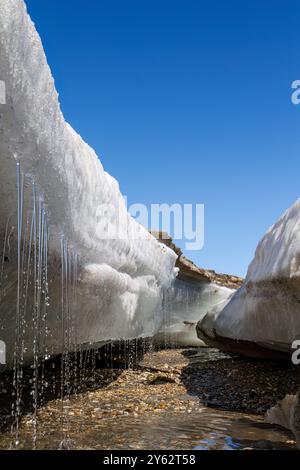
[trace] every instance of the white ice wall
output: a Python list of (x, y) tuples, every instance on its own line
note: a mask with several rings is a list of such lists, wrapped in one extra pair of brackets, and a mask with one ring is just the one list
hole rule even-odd
[[(6, 105), (0, 105), (0, 229), (3, 235), (7, 220), (16, 210), (15, 161), (19, 159), (23, 173), (32, 175), (38, 191), (44, 198), (50, 233), (50, 254), (59, 253), (60, 239), (62, 235), (77, 252), (80, 260), (80, 271), (83, 295), (78, 299), (78, 312), (81, 342), (92, 342), (114, 336), (128, 336), (153, 333), (153, 317), (159, 309), (161, 287), (169, 284), (174, 277), (175, 254), (159, 242), (128, 215), (117, 181), (105, 172), (97, 155), (65, 121), (60, 108), (58, 96), (40, 39), (28, 15), (23, 0), (0, 0), (0, 79), (6, 83)], [(117, 239), (103, 239), (103, 234), (116, 227), (121, 219), (122, 236)], [(13, 292), (11, 292), (11, 311), (13, 311)], [(4, 325), (4, 330), (12, 331), (12, 327)], [(54, 339), (55, 329), (53, 320), (52, 325)], [(88, 301), (93, 297), (92, 306)], [(107, 316), (107, 321), (103, 321), (103, 317)]]
[(285, 278), (287, 279), (300, 277), (300, 199), (298, 199), (293, 206), (289, 208), (271, 228), (267, 232), (259, 243), (253, 260), (249, 267), (246, 280), (253, 282), (257, 282), (274, 278)]
[(164, 295), (163, 322), (159, 333), (156, 338), (157, 343), (158, 341), (185, 346), (202, 346), (205, 344), (197, 337), (196, 328), (196, 323), (209, 311), (214, 307), (222, 302), (234, 293), (234, 290), (213, 283), (203, 282), (188, 282), (180, 279), (176, 279)]
[[(132, 219), (128, 218), (128, 233), (123, 233), (124, 238), (115, 242), (102, 240), (103, 231), (110, 226), (115, 226), (119, 210), (126, 219), (126, 209), (117, 182), (105, 172), (97, 155), (65, 121), (61, 111), (53, 79), (47, 63), (40, 39), (27, 13), (23, 0), (0, 0), (0, 62), (1, 80), (6, 82), (7, 102), (1, 139), (2, 153), (16, 155), (20, 162), (24, 171), (33, 175), (45, 198), (52, 227), (52, 232), (63, 233), (80, 251), (81, 258), (88, 262), (101, 263), (106, 262), (115, 269), (121, 269), (133, 275), (137, 273), (152, 274), (160, 281), (166, 281), (173, 269), (174, 256)], [(99, 204), (110, 204), (110, 212), (102, 215)], [(129, 240), (130, 234), (138, 239), (135, 243)], [(6, 171), (2, 166), (1, 171)]]
[(268, 231), (259, 243), (253, 260), (249, 267), (246, 279), (243, 285), (232, 297), (230, 301), (212, 310), (199, 324), (199, 329), (213, 338), (215, 333), (220, 337), (254, 342), (272, 349), (292, 352), (291, 346), (294, 339), (300, 335), (300, 199), (292, 207), (288, 209)]

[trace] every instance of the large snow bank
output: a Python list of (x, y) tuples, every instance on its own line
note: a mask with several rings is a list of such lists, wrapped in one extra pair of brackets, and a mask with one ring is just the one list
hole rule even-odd
[(258, 245), (254, 259), (248, 268), (247, 280), (254, 282), (258, 282), (268, 279), (284, 278), (288, 279), (300, 277), (300, 198), (296, 203), (283, 214), (280, 218), (267, 232)]
[(277, 222), (270, 228), (257, 247), (254, 259), (250, 265), (244, 285), (236, 292), (228, 302), (213, 309), (199, 322), (198, 329), (201, 337), (201, 332), (215, 340), (220, 341), (220, 345), (226, 339), (249, 341), (268, 348), (287, 352), (291, 350), (292, 342), (300, 333), (300, 199), (291, 208), (287, 210)]
[[(106, 173), (97, 155), (65, 121), (59, 105), (58, 96), (40, 39), (27, 13), (23, 0), (0, 0), (0, 79), (6, 84), (6, 105), (0, 105), (0, 230), (2, 242), (9, 223), (9, 268), (2, 278), (7, 280), (0, 318), (3, 339), (8, 343), (8, 353), (12, 354), (16, 289), (14, 278), (16, 271), (15, 254), (17, 243), (15, 230), (17, 202), (15, 176), (15, 161), (19, 160), (23, 173), (32, 177), (38, 192), (43, 196), (49, 228), (49, 264), (52, 265), (50, 287), (51, 308), (48, 321), (52, 331), (49, 341), (52, 353), (62, 349), (56, 334), (60, 297), (59, 267), (53, 261), (59, 254), (61, 237), (68, 241), (68, 246), (75, 250), (80, 261), (80, 283), (75, 310), (78, 326), (78, 343), (94, 343), (114, 337), (129, 337), (152, 334), (159, 322), (161, 289), (170, 283), (175, 275), (174, 268), (176, 257), (174, 252), (161, 244), (127, 214), (125, 203), (116, 180)], [(121, 236), (103, 238), (104, 234), (115, 230), (121, 219)], [(25, 186), (24, 199), (29, 199), (30, 188)], [(3, 259), (8, 257), (2, 252)], [(28, 332), (28, 343), (31, 338)]]

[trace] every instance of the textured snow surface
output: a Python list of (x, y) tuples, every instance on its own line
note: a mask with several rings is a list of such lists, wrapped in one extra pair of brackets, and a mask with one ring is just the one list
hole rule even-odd
[[(158, 281), (164, 282), (170, 277), (174, 263), (174, 256), (170, 251), (162, 247), (151, 235), (145, 234), (145, 230), (126, 214), (126, 208), (117, 182), (105, 172), (96, 154), (65, 121), (60, 109), (58, 97), (39, 37), (26, 11), (24, 2), (20, 0), (0, 0), (1, 13), (0, 17), (1, 77), (6, 83), (8, 107), (2, 145), (6, 154), (15, 155), (20, 161), (23, 171), (33, 175), (38, 186), (43, 193), (50, 218), (52, 232), (64, 233), (66, 239), (79, 249), (82, 261), (97, 263), (107, 263), (116, 270), (121, 270), (135, 276), (140, 273), (154, 275)], [(115, 226), (120, 207), (124, 220), (128, 218), (128, 233), (124, 227), (123, 240), (102, 240), (104, 230)], [(104, 214), (99, 209), (99, 204), (108, 204), (110, 210)], [(136, 238), (135, 243), (129, 240), (130, 236)]]
[(231, 298), (228, 303), (221, 304), (209, 312), (203, 320), (199, 328), (213, 338), (215, 332), (220, 336), (235, 339), (252, 341), (273, 349), (291, 351), (291, 344), (300, 331), (300, 201), (299, 199), (268, 231), (257, 247), (254, 259), (249, 267), (245, 283)]
[[(3, 235), (8, 218), (16, 212), (16, 173), (15, 164), (18, 159), (25, 175), (32, 175), (38, 192), (44, 197), (50, 235), (49, 248), (51, 253), (50, 262), (59, 252), (61, 235), (65, 238), (78, 255), (80, 262), (81, 291), (78, 297), (77, 313), (80, 333), (79, 342), (95, 342), (113, 337), (129, 337), (152, 334), (160, 318), (153, 319), (159, 312), (162, 288), (170, 284), (175, 275), (174, 267), (177, 255), (160, 243), (128, 215), (124, 200), (116, 180), (105, 172), (97, 155), (65, 121), (61, 111), (53, 79), (49, 69), (40, 39), (27, 13), (23, 0), (0, 0), (0, 79), (6, 83), (6, 105), (0, 106), (0, 198), (0, 230)], [(103, 235), (116, 228), (121, 219), (122, 237), (103, 239)], [(6, 300), (6, 310), (13, 312), (14, 290)], [(2, 316), (3, 330), (10, 331), (8, 341), (12, 342), (12, 328)], [(53, 296), (59, 296), (59, 282), (55, 291), (55, 273), (53, 268)], [(55, 322), (52, 318), (52, 341), (55, 342)], [(58, 343), (54, 350), (59, 350)], [(52, 305), (55, 310), (54, 299)]]
[(257, 247), (254, 259), (248, 269), (247, 280), (254, 282), (275, 278), (291, 278), (300, 276), (300, 198), (292, 207), (288, 209), (272, 227), (268, 231), (262, 239)]

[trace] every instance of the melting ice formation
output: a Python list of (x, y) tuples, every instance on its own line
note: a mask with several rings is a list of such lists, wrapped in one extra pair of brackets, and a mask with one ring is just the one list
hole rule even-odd
[[(6, 84), (6, 104), (0, 104), (0, 267), (0, 340), (6, 343), (8, 365), (15, 363), (16, 369), (28, 361), (38, 362), (38, 358), (96, 346), (113, 339), (128, 339), (144, 336), (151, 336), (160, 332), (182, 344), (201, 344), (196, 336), (194, 323), (212, 307), (231, 294), (231, 290), (209, 283), (195, 286), (176, 279), (176, 253), (158, 241), (129, 216), (116, 180), (105, 172), (96, 154), (65, 121), (61, 112), (54, 84), (39, 37), (27, 13), (23, 0), (0, 0), (0, 79)], [(113, 239), (102, 235), (117, 227), (121, 220), (122, 237)], [(110, 209), (98, 211), (100, 204)]]
[(245, 283), (235, 294), (205, 315), (198, 324), (198, 336), (221, 348), (249, 355), (262, 356), (275, 354), (275, 351), (292, 354), (291, 344), (296, 338), (300, 339), (300, 198), (268, 231), (258, 245), (254, 259), (249, 267)]
[(176, 279), (164, 294), (163, 302), (162, 317), (162, 326), (155, 338), (156, 341), (161, 340), (170, 345), (174, 344), (184, 346), (203, 346), (206, 344), (197, 337), (196, 328), (197, 321), (213, 308), (224, 302), (235, 290), (214, 283), (204, 282), (193, 283), (180, 279)]
[[(65, 121), (61, 112), (54, 84), (39, 37), (27, 13), (23, 0), (0, 0), (0, 79), (6, 83), (6, 105), (0, 105), (0, 181), (1, 291), (0, 339), (7, 344), (8, 361), (12, 362), (15, 332), (25, 352), (24, 360), (32, 358), (32, 347), (25, 348), (34, 340), (48, 354), (59, 352), (65, 347), (74, 348), (76, 344), (98, 343), (111, 338), (130, 338), (143, 335), (152, 335), (159, 325), (162, 290), (170, 284), (176, 274), (174, 267), (177, 255), (158, 241), (128, 215), (117, 181), (105, 172), (96, 154)], [(103, 239), (102, 234), (115, 225), (120, 214), (125, 223), (122, 237), (118, 239)], [(98, 213), (99, 204), (109, 204), (109, 211)], [(63, 334), (67, 327), (69, 334)]]
[[(271, 228), (260, 243), (243, 287), (236, 293), (209, 284), (198, 289), (175, 280), (176, 254), (160, 243), (129, 216), (117, 182), (105, 172), (95, 153), (65, 121), (61, 112), (54, 84), (39, 37), (27, 13), (23, 0), (0, 0), (0, 79), (6, 85), (6, 104), (0, 103), (0, 267), (0, 340), (6, 343), (8, 364), (17, 354), (21, 363), (42, 354), (48, 355), (113, 339), (152, 335), (163, 327), (168, 332), (182, 335), (182, 342), (193, 340), (194, 331), (189, 323), (181, 330), (182, 321), (192, 322), (204, 316), (198, 324), (198, 335), (214, 345), (231, 349), (235, 340), (241, 341), (240, 352), (245, 351), (245, 342), (273, 350), (289, 351), (292, 342), (300, 333), (299, 260), (300, 200)], [(103, 234), (116, 226), (120, 214), (124, 223), (122, 237), (118, 239), (104, 239)], [(99, 213), (100, 204), (109, 205), (109, 210)]]
[[(15, 363), (16, 370), (24, 363), (43, 357), (98, 345), (112, 339), (127, 339), (151, 335), (163, 329), (179, 330), (183, 320), (196, 321), (203, 310), (196, 311), (201, 301), (206, 310), (220, 300), (218, 295), (214, 298), (214, 293), (223, 289), (215, 286), (203, 286), (199, 291), (177, 282), (173, 284), (176, 274), (176, 253), (158, 241), (129, 216), (116, 180), (105, 172), (97, 155), (65, 121), (60, 109), (58, 97), (39, 37), (27, 13), (23, 0), (0, 0), (0, 79), (6, 84), (6, 104), (0, 104), (0, 268), (0, 340), (6, 343), (8, 365)], [(116, 227), (121, 218), (122, 237), (104, 239), (103, 234)], [(188, 335), (195, 342), (195, 330), (187, 326)], [(98, 212), (99, 205), (109, 205), (109, 210)]]

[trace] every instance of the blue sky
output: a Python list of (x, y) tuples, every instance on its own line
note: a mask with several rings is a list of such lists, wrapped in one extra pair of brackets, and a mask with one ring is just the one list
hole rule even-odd
[(259, 239), (280, 214), (300, 196), (300, 107), (291, 104), (291, 82), (300, 78), (300, 4), (296, 1), (276, 0), (228, 1), (150, 0), (26, 0), (29, 11), (41, 36), (60, 97), (61, 106), (67, 120), (97, 152), (106, 170), (118, 179), (122, 192), (128, 196), (129, 203), (205, 203), (205, 245), (201, 251), (185, 253), (200, 265), (219, 271), (244, 275)]

